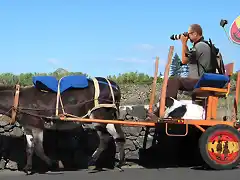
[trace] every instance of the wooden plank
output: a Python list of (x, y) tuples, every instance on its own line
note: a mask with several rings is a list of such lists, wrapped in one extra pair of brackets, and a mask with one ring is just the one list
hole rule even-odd
[(170, 46), (169, 52), (168, 55), (168, 60), (166, 65), (164, 74), (164, 78), (162, 86), (161, 94), (160, 103), (159, 102), (160, 106), (159, 117), (163, 118), (165, 113), (165, 104), (166, 92), (168, 80), (169, 73), (170, 69), (170, 64), (171, 66), (172, 59), (174, 48), (174, 46)]
[(155, 64), (155, 68), (154, 79), (152, 85), (152, 89), (150, 97), (149, 108), (148, 112), (151, 113), (152, 113), (153, 109), (153, 106), (155, 98), (156, 86), (158, 74), (159, 62), (159, 57), (156, 57)]
[(207, 87), (202, 87), (194, 89), (193, 93), (194, 92), (200, 92), (207, 91), (221, 93), (227, 93), (228, 91), (228, 89), (219, 88)]

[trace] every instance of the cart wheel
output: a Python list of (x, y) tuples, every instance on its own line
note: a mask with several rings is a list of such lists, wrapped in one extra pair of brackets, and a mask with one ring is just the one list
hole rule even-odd
[(199, 140), (199, 143), (200, 153), (203, 159), (208, 166), (213, 169), (218, 170), (232, 169), (236, 167), (240, 162), (240, 133), (235, 128), (228, 125), (215, 125), (215, 126), (207, 128), (207, 129), (201, 136)]

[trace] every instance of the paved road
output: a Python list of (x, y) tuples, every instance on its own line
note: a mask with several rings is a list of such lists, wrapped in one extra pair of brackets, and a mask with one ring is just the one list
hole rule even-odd
[(133, 168), (124, 169), (124, 172), (120, 172), (119, 170), (109, 170), (96, 173), (90, 173), (85, 170), (79, 171), (75, 171), (69, 172), (71, 171), (59, 172), (52, 172), (44, 174), (36, 174), (27, 176), (21, 172), (16, 172), (4, 171), (0, 172), (0, 180), (41, 180), (45, 179), (58, 180), (125, 180), (129, 179), (134, 180), (175, 180), (208, 180), (212, 179), (223, 180), (234, 180), (239, 179), (240, 175), (240, 169), (231, 170), (227, 171), (212, 171), (198, 170), (194, 170), (190, 168), (184, 168), (162, 169), (151, 169)]

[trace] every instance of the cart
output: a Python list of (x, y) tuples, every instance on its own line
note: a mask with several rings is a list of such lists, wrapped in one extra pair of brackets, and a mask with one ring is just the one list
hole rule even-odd
[[(231, 76), (233, 75), (233, 68), (234, 64), (230, 63), (225, 66), (226, 71), (225, 75), (216, 74), (212, 74), (200, 79), (198, 83), (199, 87), (195, 88), (193, 92), (196, 101), (207, 101), (205, 108), (206, 114), (205, 119), (174, 119), (164, 118), (164, 113), (166, 90), (169, 74), (170, 66), (174, 50), (174, 46), (170, 46), (167, 63), (165, 69), (161, 95), (159, 116), (157, 121), (146, 121), (142, 120), (139, 122), (135, 122), (124, 120), (114, 120), (92, 119), (60, 116), (54, 117), (63, 121), (76, 121), (92, 123), (93, 122), (111, 124), (119, 124), (127, 126), (136, 126), (155, 127), (160, 123), (165, 123), (166, 125), (165, 131), (168, 136), (184, 136), (188, 135), (188, 126), (194, 126), (203, 132), (199, 140), (199, 148), (201, 156), (207, 166), (213, 169), (218, 170), (232, 169), (238, 166), (240, 162), (240, 153), (239, 149), (240, 145), (240, 126), (237, 120), (238, 104), (240, 80), (240, 72), (237, 72), (236, 94), (234, 100), (234, 107), (231, 113), (232, 114), (230, 119), (222, 118), (224, 119), (216, 119), (217, 115), (217, 103), (220, 98), (225, 98), (229, 95), (230, 91)], [(155, 71), (148, 112), (152, 112), (154, 100), (156, 85), (158, 70), (158, 56), (155, 63)], [(168, 131), (168, 124), (181, 124), (186, 126), (186, 134), (170, 134)], [(211, 87), (206, 86), (206, 84), (211, 84)]]
[[(57, 113), (55, 117), (47, 117), (50, 119), (65, 121), (76, 121), (88, 123), (94, 123), (119, 124), (127, 126), (135, 126), (156, 127), (163, 122), (165, 125), (165, 131), (168, 136), (187, 136), (188, 132), (189, 126), (193, 126), (199, 129), (202, 133), (199, 140), (199, 147), (200, 153), (206, 165), (213, 169), (219, 170), (232, 169), (238, 166), (240, 162), (240, 150), (239, 152), (240, 144), (240, 125), (237, 119), (240, 83), (240, 72), (237, 72), (237, 76), (236, 91), (234, 101), (234, 107), (232, 110), (230, 119), (217, 119), (217, 103), (220, 98), (226, 98), (230, 92), (230, 86), (234, 63), (230, 63), (225, 66), (225, 75), (215, 74), (206, 74), (199, 80), (197, 88), (193, 90), (194, 97), (194, 101), (207, 101), (204, 107), (205, 107), (206, 114), (205, 119), (176, 119), (164, 118), (165, 112), (164, 108), (165, 106), (166, 89), (169, 75), (170, 66), (172, 59), (174, 48), (174, 46), (170, 46), (167, 63), (165, 69), (160, 102), (159, 101), (160, 107), (159, 116), (156, 121), (142, 120), (138, 122), (123, 120), (90, 119), (77, 117), (67, 117), (64, 115), (60, 115)], [(152, 85), (152, 89), (149, 106), (149, 113), (153, 112), (153, 106), (156, 88), (156, 84), (158, 75), (158, 66), (159, 60), (157, 56), (155, 64), (155, 68), (154, 79)], [(169, 124), (183, 125), (187, 128), (185, 134), (173, 134), (169, 133)], [(14, 100), (13, 109), (16, 109), (18, 105), (19, 93), (19, 85), (17, 85)], [(16, 119), (16, 111), (12, 110), (12, 123), (14, 123)]]

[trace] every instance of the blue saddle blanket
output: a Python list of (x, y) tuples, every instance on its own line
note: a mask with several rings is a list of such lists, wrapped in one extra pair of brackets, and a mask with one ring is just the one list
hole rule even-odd
[(224, 75), (220, 74), (208, 73), (204, 73), (201, 77), (197, 83), (194, 88), (206, 87), (219, 88), (223, 88), (230, 80), (229, 76)]
[[(70, 88), (84, 88), (88, 87), (88, 78), (84, 75), (70, 75), (63, 77), (60, 81), (60, 93), (61, 93)], [(32, 81), (35, 87), (39, 89), (45, 90), (43, 86), (41, 85), (44, 85), (49, 89), (55, 92), (59, 91), (58, 90), (58, 85), (59, 81), (53, 76), (33, 76), (32, 79)]]

